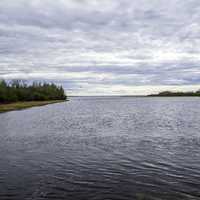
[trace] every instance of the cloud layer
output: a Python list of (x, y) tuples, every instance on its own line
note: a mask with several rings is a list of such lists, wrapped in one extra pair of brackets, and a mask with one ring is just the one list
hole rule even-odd
[(48, 80), (63, 84), (69, 94), (80, 95), (121, 94), (145, 94), (166, 89), (175, 89), (188, 90), (200, 88), (200, 4), (199, 0), (168, 0), (166, 5), (166, 0), (103, 0), (99, 1), (95, 0), (7, 0), (0, 0), (0, 78), (9, 79), (16, 78), (34, 80)]

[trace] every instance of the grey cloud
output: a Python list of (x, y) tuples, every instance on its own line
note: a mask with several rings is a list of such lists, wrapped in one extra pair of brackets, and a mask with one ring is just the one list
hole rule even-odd
[(196, 85), (200, 84), (199, 80), (200, 26), (200, 2), (196, 0), (180, 1), (182, 0), (168, 0), (167, 5), (165, 0), (138, 0), (134, 1), (126, 0), (104, 0), (100, 1), (82, 0), (46, 0), (42, 1), (38, 0), (1, 0), (0, 5), (0, 78), (27, 78), (31, 80), (35, 80), (40, 79), (63, 83), (72, 94), (77, 92), (81, 94), (95, 93), (95, 84), (100, 87), (97, 92), (104, 91), (118, 91), (112, 87), (123, 87), (119, 90), (129, 91), (131, 87), (137, 86), (160, 85)]

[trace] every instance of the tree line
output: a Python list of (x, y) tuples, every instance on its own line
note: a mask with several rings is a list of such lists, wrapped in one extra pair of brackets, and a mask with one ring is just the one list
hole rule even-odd
[(50, 85), (49, 83), (33, 82), (32, 84), (28, 84), (24, 81), (20, 80), (16, 80), (10, 81), (0, 80), (0, 103), (8, 103), (22, 101), (38, 101), (59, 100), (66, 100), (67, 97), (62, 86), (58, 86), (52, 83)]
[(148, 95), (151, 96), (160, 96), (163, 97), (161, 96), (165, 97), (169, 97), (172, 96), (170, 97), (177, 96), (199, 96), (200, 98), (200, 90), (199, 90), (195, 92), (175, 92), (167, 91), (161, 92), (157, 94)]

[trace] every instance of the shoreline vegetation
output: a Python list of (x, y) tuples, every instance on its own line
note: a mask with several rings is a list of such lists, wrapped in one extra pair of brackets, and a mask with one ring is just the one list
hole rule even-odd
[(200, 90), (199, 90), (195, 92), (175, 92), (167, 91), (161, 92), (157, 94), (152, 94), (147, 96), (150, 97), (200, 97)]
[(49, 104), (58, 103), (63, 102), (67, 100), (67, 97), (62, 86), (58, 86), (52, 83), (50, 85), (49, 83), (33, 82), (32, 84), (28, 84), (24, 81), (20, 80), (8, 81), (0, 80), (0, 112), (4, 112), (23, 109), (37, 106), (41, 106)]
[(22, 102), (8, 103), (4, 104), (0, 104), (0, 113), (11, 111), (20, 110), (34, 107), (38, 107), (47, 105), (52, 104), (65, 102), (67, 100), (52, 100), (50, 101), (32, 101)]

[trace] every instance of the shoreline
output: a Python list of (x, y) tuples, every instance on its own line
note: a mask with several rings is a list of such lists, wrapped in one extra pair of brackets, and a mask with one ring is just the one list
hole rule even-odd
[(0, 104), (0, 113), (2, 113), (12, 111), (21, 110), (34, 107), (38, 107), (47, 105), (52, 104), (65, 102), (68, 100), (52, 100), (50, 101), (34, 101), (20, 102), (4, 104)]

